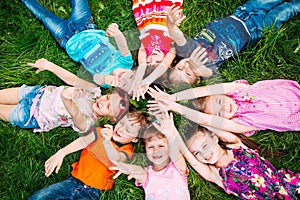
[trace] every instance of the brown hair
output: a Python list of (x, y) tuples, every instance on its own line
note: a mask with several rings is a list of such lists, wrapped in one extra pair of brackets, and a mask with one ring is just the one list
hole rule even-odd
[(205, 109), (207, 105), (208, 99), (209, 101), (210, 96), (206, 96), (204, 97), (198, 97), (200, 98), (190, 100), (191, 105), (196, 109), (199, 111), (204, 112)]
[[(242, 134), (232, 133), (233, 134), (246, 146), (254, 150), (258, 150), (261, 153), (266, 156), (279, 156), (284, 154), (283, 152), (275, 151), (270, 152), (270, 151), (261, 147), (254, 139), (247, 137), (246, 136)], [(198, 126), (198, 129), (195, 131), (191, 133), (186, 136), (186, 143), (187, 143), (199, 132), (212, 135), (210, 134), (214, 133), (212, 132), (206, 128), (201, 126)], [(231, 143), (223, 141), (219, 138), (219, 146), (220, 144), (221, 148), (226, 149), (228, 144), (234, 144), (232, 143)]]

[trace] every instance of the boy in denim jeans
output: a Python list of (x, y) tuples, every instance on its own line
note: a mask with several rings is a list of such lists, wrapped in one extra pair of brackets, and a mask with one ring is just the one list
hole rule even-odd
[(30, 200), (57, 199), (92, 199), (99, 200), (102, 190), (108, 190), (113, 188), (115, 171), (108, 168), (113, 164), (109, 160), (125, 161), (131, 158), (133, 154), (133, 149), (130, 142), (138, 142), (138, 136), (142, 129), (147, 126), (150, 121), (148, 117), (141, 112), (137, 111), (133, 111), (124, 116), (117, 124), (114, 131), (112, 125), (106, 125), (103, 127), (92, 128), (89, 134), (75, 140), (60, 150), (46, 161), (45, 166), (45, 176), (50, 176), (53, 171), (58, 172), (65, 156), (76, 151), (83, 149), (79, 161), (72, 164), (71, 177), (63, 181), (51, 185), (36, 192), (29, 198)]
[(178, 26), (185, 17), (181, 15), (182, 11), (179, 7), (173, 7), (169, 10), (167, 24), (171, 38), (176, 42), (176, 51), (178, 55), (184, 58), (174, 68), (170, 73), (168, 78), (171, 83), (188, 83), (192, 84), (198, 82), (200, 77), (209, 77), (229, 58), (261, 39), (263, 30), (272, 28), (277, 29), (281, 24), (298, 15), (300, 11), (300, 0), (295, 0), (288, 2), (284, 2), (281, 0), (250, 0), (238, 7), (232, 15), (222, 19), (216, 19), (205, 26), (195, 37), (188, 40), (183, 35)]

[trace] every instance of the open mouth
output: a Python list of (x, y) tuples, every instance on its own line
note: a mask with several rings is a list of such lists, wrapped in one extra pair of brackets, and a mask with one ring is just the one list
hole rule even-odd
[(118, 131), (114, 131), (114, 133), (117, 137), (121, 137), (121, 136)]
[(154, 155), (153, 157), (152, 155), (153, 159), (159, 159), (163, 156), (158, 155)]

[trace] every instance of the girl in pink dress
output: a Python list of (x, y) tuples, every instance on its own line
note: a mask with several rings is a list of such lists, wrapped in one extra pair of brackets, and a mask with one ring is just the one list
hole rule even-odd
[(145, 144), (146, 156), (151, 165), (144, 168), (138, 165), (127, 164), (122, 162), (114, 162), (117, 166), (109, 168), (111, 169), (119, 171), (117, 176), (121, 173), (129, 175), (127, 179), (136, 178), (136, 186), (142, 186), (145, 192), (145, 200), (151, 200), (155, 199), (164, 200), (170, 199), (177, 200), (189, 200), (190, 198), (187, 181), (188, 168), (182, 154), (180, 153), (176, 138), (174, 136), (177, 131), (173, 122), (173, 116), (166, 113), (162, 120), (159, 120), (159, 123), (153, 123), (154, 126), (149, 127), (143, 134)]
[[(300, 85), (295, 81), (289, 80), (277, 79), (275, 80), (268, 80), (260, 81), (250, 86), (247, 81), (237, 81), (230, 83), (219, 84), (189, 89), (172, 95), (167, 94), (159, 90), (150, 89), (150, 93), (156, 100), (149, 103), (150, 111), (155, 111), (159, 106), (164, 110), (172, 110), (181, 114), (193, 121), (204, 126), (218, 129), (230, 132), (242, 133), (248, 136), (253, 135), (256, 131), (269, 129), (281, 132), (286, 131), (300, 131)], [(196, 111), (175, 102), (186, 99), (194, 99), (191, 103), (196, 107)]]

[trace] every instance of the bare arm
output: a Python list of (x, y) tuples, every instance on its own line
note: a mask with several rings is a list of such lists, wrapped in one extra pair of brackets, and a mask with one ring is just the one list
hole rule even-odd
[(111, 141), (113, 132), (113, 128), (112, 126), (107, 124), (103, 126), (106, 127), (101, 129), (101, 133), (104, 138), (103, 140), (103, 144), (105, 148), (107, 155), (109, 159), (109, 160), (118, 162), (121, 161), (126, 161), (126, 157), (127, 158), (125, 154), (116, 150)]
[(179, 169), (182, 173), (186, 173), (187, 171), (187, 165), (180, 151), (180, 150), (178, 142), (180, 136), (174, 124), (173, 117), (173, 113), (169, 114), (166, 110), (166, 112), (162, 113), (161, 119), (159, 120), (159, 124), (157, 123), (153, 123), (157, 130), (164, 134), (168, 142), (169, 153), (170, 158), (173, 162), (177, 169)]
[(119, 50), (122, 55), (122, 56), (126, 56), (130, 55), (130, 51), (129, 51), (126, 39), (122, 32), (119, 29), (118, 25), (115, 23), (113, 23), (109, 25), (106, 31), (106, 35), (109, 36), (113, 36), (116, 41)]
[(178, 147), (179, 147), (182, 154), (190, 164), (197, 172), (200, 176), (206, 180), (214, 183), (218, 185), (223, 188), (222, 180), (220, 176), (219, 177), (218, 169), (212, 165), (208, 165), (201, 162), (196, 159), (193, 154), (189, 151), (178, 132), (176, 133), (177, 135)]
[(57, 174), (62, 164), (64, 157), (71, 153), (72, 153), (85, 148), (91, 143), (95, 140), (95, 138), (94, 134), (91, 133), (85, 136), (81, 137), (80, 137), (75, 140), (63, 148), (58, 151), (45, 162), (45, 176), (50, 176), (54, 170)]
[(121, 173), (129, 175), (128, 176), (128, 180), (135, 178), (138, 183), (144, 183), (147, 179), (147, 174), (146, 170), (142, 167), (137, 165), (129, 164), (122, 162), (112, 162), (116, 165), (115, 166), (108, 168), (111, 170), (118, 170), (118, 172), (114, 177), (114, 179), (118, 177)]
[(169, 9), (167, 15), (167, 26), (169, 33), (170, 36), (173, 40), (178, 46), (183, 46), (185, 45), (187, 41), (182, 32), (179, 28), (180, 23), (185, 19), (185, 16), (182, 16), (182, 9), (178, 8), (180, 7), (175, 7), (175, 5), (172, 5)]
[(242, 88), (249, 88), (249, 85), (243, 83), (229, 82), (228, 83), (224, 83), (211, 85), (192, 88), (176, 93), (175, 93), (170, 96), (173, 96), (172, 99), (176, 99), (176, 101), (179, 101), (193, 99), (200, 97), (202, 97), (219, 94), (226, 94), (237, 89)]
[(69, 85), (80, 88), (89, 90), (94, 88), (97, 86), (94, 84), (89, 82), (82, 79), (78, 77), (74, 74), (55, 64), (43, 58), (38, 60), (34, 63), (28, 63), (28, 65), (33, 67), (37, 68), (37, 73), (46, 70), (50, 71), (56, 75), (62, 80)]
[(62, 100), (66, 109), (71, 116), (75, 126), (81, 131), (82, 131), (86, 130), (87, 126), (84, 116), (84, 114), (82, 114), (77, 106), (73, 101), (73, 98), (76, 98), (77, 95), (81, 96), (80, 95), (80, 89), (78, 88), (71, 87), (69, 88), (64, 89), (61, 95)]
[(217, 129), (224, 131), (236, 133), (243, 133), (255, 130), (258, 130), (254, 127), (250, 126), (245, 126), (237, 123), (231, 120), (226, 119), (215, 115), (212, 115), (197, 111), (167, 99), (160, 99), (158, 100), (154, 100), (150, 101), (149, 100), (147, 105), (149, 112), (157, 112), (157, 110), (168, 111), (166, 110), (171, 110), (176, 112), (182, 115), (188, 119), (203, 126), (211, 127)]

